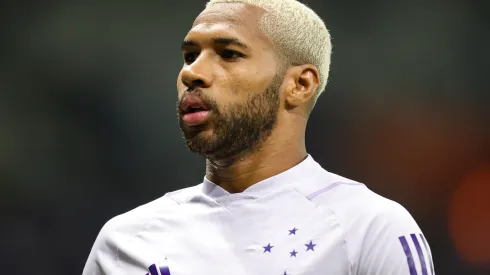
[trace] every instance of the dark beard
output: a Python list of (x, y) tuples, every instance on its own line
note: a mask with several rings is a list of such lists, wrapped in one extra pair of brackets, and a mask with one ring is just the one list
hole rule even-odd
[[(263, 93), (250, 96), (246, 102), (230, 104), (224, 107), (222, 112), (219, 112), (217, 103), (203, 95), (203, 99), (207, 102), (212, 111), (212, 136), (209, 136), (205, 131), (198, 128), (192, 129), (185, 126), (178, 111), (177, 113), (180, 126), (187, 146), (191, 151), (213, 160), (230, 158), (240, 154), (252, 152), (260, 146), (260, 144), (270, 136), (277, 122), (277, 118), (280, 102), (279, 88), (282, 82), (282, 78), (280, 79), (276, 77)], [(210, 127), (206, 125), (202, 127)]]

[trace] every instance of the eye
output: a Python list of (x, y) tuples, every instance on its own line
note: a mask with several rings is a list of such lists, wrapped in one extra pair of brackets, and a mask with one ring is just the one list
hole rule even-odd
[(188, 53), (184, 53), (183, 57), (186, 64), (190, 64), (194, 62), (197, 58), (199, 54), (200, 53), (194, 52), (186, 52)]
[(241, 57), (244, 57), (244, 54), (241, 53), (233, 50), (225, 49), (221, 51), (221, 57), (226, 60), (234, 60)]

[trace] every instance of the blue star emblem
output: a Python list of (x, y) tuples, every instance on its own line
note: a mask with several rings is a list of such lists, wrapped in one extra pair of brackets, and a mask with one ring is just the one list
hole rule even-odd
[(264, 248), (264, 252), (263, 253), (269, 252), (270, 253), (271, 253), (271, 249), (275, 246), (271, 246), (270, 243), (268, 245), (263, 247)]
[(314, 251), (314, 246), (316, 246), (316, 244), (313, 244), (311, 240), (309, 244), (304, 244), (307, 246), (307, 250), (306, 251), (310, 250)]
[(297, 230), (299, 229), (293, 228), (294, 229), (288, 231), (290, 232), (289, 235), (295, 234), (293, 235), (295, 235)]
[(296, 255), (298, 252), (297, 253), (294, 249), (291, 253), (290, 251), (291, 257), (296, 257)]

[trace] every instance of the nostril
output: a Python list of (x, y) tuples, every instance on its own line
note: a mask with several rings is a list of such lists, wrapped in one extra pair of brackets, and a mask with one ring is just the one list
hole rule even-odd
[(195, 88), (199, 87), (203, 87), (204, 85), (204, 81), (200, 79), (197, 79), (190, 81), (188, 79), (184, 79), (183, 77), (182, 81), (184, 85), (185, 86), (187, 87), (189, 92), (190, 92), (196, 89)]
[(192, 81), (192, 85), (194, 86), (198, 86), (200, 87), (204, 85), (204, 81), (200, 79), (196, 79)]

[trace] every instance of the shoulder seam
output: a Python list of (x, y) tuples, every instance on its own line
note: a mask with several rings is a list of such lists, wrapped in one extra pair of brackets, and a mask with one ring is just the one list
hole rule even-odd
[[(347, 275), (351, 275), (353, 271), (352, 269), (353, 267), (353, 262), (351, 258), (350, 259), (349, 249), (347, 243), (346, 231), (345, 231), (336, 214), (330, 207), (326, 206), (325, 205), (326, 210), (333, 215), (341, 231), (343, 241), (347, 258), (347, 260), (349, 264), (349, 274)], [(313, 203), (306, 195), (306, 197), (295, 189), (292, 189), (296, 192), (300, 194), (311, 203)], [(318, 191), (325, 189), (327, 188), (323, 188)], [(359, 183), (361, 185), (365, 185), (360, 183)]]
[(340, 182), (335, 182), (329, 185), (310, 194), (305, 197), (309, 200), (311, 200), (317, 196), (330, 190), (338, 186), (342, 185), (361, 186), (365, 186), (364, 184), (357, 182), (342, 182), (338, 181)]
[(336, 214), (330, 207), (326, 206), (326, 209), (334, 216), (336, 221), (340, 228), (344, 243), (345, 249), (346, 254), (349, 265), (349, 275), (353, 274), (352, 273), (353, 262), (352, 261), (350, 257), (348, 244), (347, 243), (347, 239), (346, 232), (342, 226)]
[(186, 195), (182, 197), (186, 198), (184, 200), (180, 200), (174, 197), (173, 195), (178, 196), (182, 194), (182, 192), (186, 191), (187, 190), (193, 190), (202, 184), (197, 184), (199, 185), (196, 185), (186, 188), (172, 192), (166, 194), (165, 197), (169, 198), (170, 199), (179, 205), (184, 204), (190, 201), (196, 194), (194, 193), (191, 195)]
[[(133, 233), (133, 237), (136, 237), (145, 231), (146, 231), (147, 228), (149, 224), (154, 218), (154, 215), (155, 217), (157, 211), (156, 210), (150, 215), (149, 215), (150, 217), (144, 224), (140, 230), (134, 234)], [(116, 262), (116, 267), (119, 268), (120, 268), (120, 258), (119, 247), (120, 246), (116, 245), (116, 257), (117, 255)], [(160, 197), (160, 199), (168, 198), (170, 199), (179, 205), (181, 204), (176, 201), (176, 200), (168, 196), (164, 195), (165, 196)]]
[(179, 205), (182, 203), (178, 201), (169, 195), (168, 196), (164, 196), (170, 199), (176, 203), (178, 205)]

